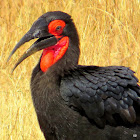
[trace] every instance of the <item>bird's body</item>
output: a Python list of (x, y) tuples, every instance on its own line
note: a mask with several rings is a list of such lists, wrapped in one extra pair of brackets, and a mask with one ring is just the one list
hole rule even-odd
[(74, 24), (68, 14), (58, 11), (56, 12), (49, 12), (40, 17), (33, 25), (27, 34), (20, 41), (12, 53), (12, 55), (19, 46), (32, 39), (37, 37), (39, 38), (25, 53), (18, 62), (16, 66), (27, 57), (37, 51), (43, 49), (44, 50), (38, 64), (33, 71), (31, 81), (31, 89), (32, 97), (35, 108), (40, 126), (41, 129), (44, 135), (47, 140), (90, 140), (94, 139), (99, 140), (119, 140), (135, 139), (135, 137), (140, 138), (140, 132), (139, 121), (140, 113), (139, 109), (140, 99), (140, 88), (138, 84), (138, 79), (134, 76), (134, 72), (128, 68), (121, 66), (100, 67), (96, 66), (82, 66), (78, 65), (79, 52), (79, 41), (77, 32)]
[[(63, 96), (61, 90), (71, 90), (71, 92), (74, 90), (73, 87), (69, 86), (69, 84), (67, 80), (71, 81), (71, 84), (80, 84), (77, 82), (73, 80), (75, 80), (80, 78), (78, 74), (77, 75), (78, 70), (81, 74), (81, 77), (80, 82), (84, 82), (81, 88), (89, 87), (91, 85), (86, 85), (86, 81), (82, 80), (83, 77), (86, 74), (82, 75), (83, 70), (86, 73), (85, 69), (89, 70), (89, 68), (81, 66), (79, 66), (75, 69), (64, 75), (57, 75), (57, 77), (53, 70), (53, 72), (43, 73), (40, 69), (39, 65), (37, 65), (34, 70), (31, 82), (31, 86), (32, 96), (37, 114), (39, 123), (42, 130), (46, 139), (55, 140), (59, 139), (61, 140), (65, 139), (74, 140), (80, 139), (85, 140), (91, 140), (94, 138), (97, 140), (121, 140), (134, 139), (136, 138), (132, 135), (139, 137), (140, 135), (140, 131), (139, 133), (140, 128), (136, 124), (127, 126), (125, 124), (122, 126), (121, 122), (115, 122), (119, 124), (114, 127), (115, 126), (110, 126), (109, 123), (102, 129), (96, 126), (94, 122), (93, 123), (89, 121), (88, 117), (85, 116), (84, 111), (82, 115), (83, 110), (79, 111), (75, 109), (73, 104), (68, 104), (68, 99)], [(98, 75), (98, 73), (101, 69), (103, 75), (105, 75), (105, 70), (108, 72), (107, 69), (111, 71), (119, 69), (123, 69), (128, 70), (128, 68), (122, 67), (95, 67), (91, 66), (91, 71), (95, 73), (96, 76), (101, 78), (102, 79), (103, 79), (102, 75)], [(103, 115), (102, 118), (103, 118), (107, 121), (108, 120), (108, 116)], [(118, 95), (118, 100), (116, 99), (118, 101), (123, 98), (122, 97)], [(82, 103), (84, 104), (88, 104), (90, 102), (86, 101)], [(115, 93), (112, 93), (111, 98), (114, 94), (115, 97)], [(106, 101), (106, 97), (104, 97), (104, 102)], [(100, 109), (98, 105), (96, 110)], [(97, 89), (101, 89), (102, 85)], [(96, 87), (99, 84), (95, 84)], [(74, 97), (78, 98), (74, 95), (73, 99)], [(94, 100), (99, 100), (98, 98)], [(117, 109), (116, 107), (116, 111), (117, 113)], [(117, 82), (114, 81), (116, 84)], [(120, 119), (117, 120), (120, 121)], [(40, 80), (43, 79), (45, 80)], [(85, 93), (80, 93), (83, 94)], [(81, 107), (77, 108), (78, 109)], [(113, 109), (112, 112), (113, 114)], [(121, 74), (121, 70), (120, 71)]]

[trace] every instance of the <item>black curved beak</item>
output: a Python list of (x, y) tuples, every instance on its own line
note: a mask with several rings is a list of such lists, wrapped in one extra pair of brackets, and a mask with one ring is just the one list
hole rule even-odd
[(29, 41), (35, 38), (39, 38), (36, 42), (31, 45), (29, 49), (27, 49), (24, 53), (19, 59), (15, 65), (12, 71), (13, 72), (18, 65), (25, 59), (36, 52), (43, 49), (48, 47), (51, 46), (55, 45), (57, 42), (57, 41), (56, 37), (51, 34), (48, 33), (46, 28), (47, 28), (46, 22), (42, 17), (41, 19), (39, 18), (32, 26), (30, 30), (25, 34), (17, 44), (10, 54), (7, 60), (8, 61), (9, 61), (11, 57), (20, 46)]

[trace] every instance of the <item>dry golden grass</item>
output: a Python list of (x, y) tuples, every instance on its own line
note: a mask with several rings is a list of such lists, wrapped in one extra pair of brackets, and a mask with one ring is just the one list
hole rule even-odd
[(19, 57), (33, 42), (28, 43), (18, 51), (14, 55), (11, 60), (7, 65), (6, 60), (10, 52), (19, 40), (28, 30), (32, 24), (39, 16), (48, 11), (60, 10), (68, 13), (72, 16), (77, 27), (80, 36), (81, 44), (81, 54), (79, 64), (107, 66), (110, 65), (123, 65), (129, 67), (135, 71), (136, 71), (136, 75), (140, 78), (140, 31), (140, 3), (136, 0), (115, 0), (111, 1), (107, 0), (88, 0), (49, 0), (45, 1), (41, 0), (34, 1), (36, 0), (1, 0), (0, 4), (0, 74), (1, 79), (0, 80), (0, 140), (21, 140), (44, 139), (39, 127), (33, 105), (31, 100), (30, 89), (29, 85), (31, 72), (38, 60), (41, 52), (39, 52), (29, 58), (20, 65), (15, 71), (13, 75), (10, 74), (11, 69)]

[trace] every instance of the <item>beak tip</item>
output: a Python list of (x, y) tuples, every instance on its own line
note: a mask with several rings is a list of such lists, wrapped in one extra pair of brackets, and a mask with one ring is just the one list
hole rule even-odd
[(15, 71), (15, 67), (11, 70), (10, 74), (13, 75), (14, 69)]
[(14, 53), (15, 52), (14, 48), (13, 50), (10, 54), (7, 60), (8, 63)]
[(7, 59), (7, 63), (8, 63), (11, 57), (11, 53)]

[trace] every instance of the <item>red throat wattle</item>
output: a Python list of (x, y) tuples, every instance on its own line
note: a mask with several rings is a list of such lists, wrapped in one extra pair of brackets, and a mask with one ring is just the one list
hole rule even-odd
[(64, 37), (58, 41), (57, 44), (56, 44), (53, 46), (51, 46), (43, 50), (42, 57), (41, 55), (40, 67), (43, 72), (46, 72), (48, 69), (50, 67), (54, 64), (60, 59), (62, 58), (68, 48), (69, 43), (69, 39), (68, 37)]

